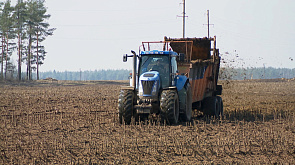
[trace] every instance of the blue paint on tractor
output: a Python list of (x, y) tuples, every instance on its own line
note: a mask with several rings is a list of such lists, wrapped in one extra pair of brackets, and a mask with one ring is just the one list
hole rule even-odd
[(187, 77), (182, 75), (178, 75), (176, 78), (176, 86), (178, 91), (180, 91), (184, 86), (188, 79)]

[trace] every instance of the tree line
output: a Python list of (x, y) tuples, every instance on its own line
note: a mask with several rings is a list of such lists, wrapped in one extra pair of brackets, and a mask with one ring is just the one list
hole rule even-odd
[(49, 22), (47, 22), (50, 17), (50, 14), (47, 14), (47, 10), (45, 6), (45, 0), (18, 0), (15, 6), (12, 6), (11, 1), (7, 0), (6, 2), (0, 2), (0, 38), (1, 42), (0, 47), (0, 55), (1, 69), (0, 80), (7, 79), (9, 76), (14, 75), (16, 68), (11, 60), (12, 54), (16, 51), (18, 56), (17, 63), (17, 79), (22, 80), (23, 73), (22, 68), (22, 64), (25, 63), (26, 67), (26, 72), (25, 79), (29, 80), (33, 80), (32, 73), (34, 71), (36, 71), (36, 78), (39, 79), (39, 66), (43, 64), (45, 59), (46, 53), (45, 48), (41, 43), (47, 38), (45, 37), (53, 35), (54, 28), (50, 28)]
[[(223, 80), (233, 80), (256, 79), (268, 79), (285, 78), (289, 79), (295, 77), (295, 69), (281, 68), (275, 68), (271, 67), (265, 68), (221, 68), (220, 71), (219, 78)], [(122, 70), (105, 70), (85, 71), (81, 71), (71, 72), (67, 71), (61, 72), (53, 71), (45, 72), (41, 72), (40, 77), (43, 79), (49, 78), (53, 78), (59, 80), (128, 80), (129, 76), (132, 71), (130, 70), (120, 69)]]
[(64, 72), (55, 71), (41, 72), (40, 74), (40, 78), (42, 79), (51, 78), (59, 80), (83, 80), (81, 81), (90, 80), (128, 80), (128, 77), (131, 75), (129, 74), (133, 71), (124, 69), (115, 70), (107, 69), (109, 70), (105, 70), (85, 71), (62, 71)]
[[(224, 80), (234, 80), (257, 79), (271, 79), (284, 78), (288, 79), (295, 78), (295, 69), (283, 68), (277, 68), (269, 67), (267, 68), (220, 68), (219, 79)], [(82, 71), (55, 71), (40, 72), (39, 79), (44, 79), (51, 78), (59, 80), (83, 80), (81, 81), (88, 80), (128, 80), (132, 71), (131, 70), (121, 69), (114, 70), (110, 69), (106, 70)], [(15, 70), (10, 76), (10, 80), (17, 79), (17, 73)], [(33, 74), (32, 79), (37, 80), (37, 76)], [(24, 77), (26, 73), (22, 72)]]
[[(271, 79), (284, 78), (288, 79), (295, 78), (295, 68), (291, 69), (287, 68), (275, 68), (271, 67), (263, 68), (265, 67), (253, 68), (234, 68), (226, 67), (224, 68), (220, 68), (219, 77), (220, 80), (234, 80), (257, 79)], [(59, 80), (80, 80), (84, 81), (89, 80), (128, 80), (132, 72), (131, 70), (121, 69), (114, 70), (110, 69), (106, 70), (102, 70), (86, 71), (55, 71), (40, 72), (40, 79), (44, 79), (51, 78)], [(17, 79), (17, 72), (15, 70), (10, 76), (11, 80)], [(33, 74), (32, 79), (37, 80), (37, 76)], [(26, 72), (22, 72), (23, 76), (25, 76)]]

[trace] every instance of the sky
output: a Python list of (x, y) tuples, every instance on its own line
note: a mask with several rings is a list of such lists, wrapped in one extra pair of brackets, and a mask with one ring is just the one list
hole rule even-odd
[[(124, 54), (131, 54), (130, 51), (134, 50), (138, 53), (139, 47), (143, 41), (158, 41), (163, 40), (164, 36), (175, 38), (182, 38), (182, 17), (182, 4), (183, 0), (103, 0), (47, 0), (45, 4), (51, 17), (48, 21), (52, 28), (56, 28), (53, 36), (49, 36), (42, 44), (48, 52), (44, 64), (40, 67), (40, 71), (68, 71), (112, 69), (132, 69), (132, 62), (123, 63), (122, 58)], [(295, 43), (295, 11), (295, 0), (208, 0), (204, 1), (198, 0), (186, 0), (186, 30), (185, 37), (195, 37), (202, 38), (207, 36), (207, 9), (210, 13), (210, 36), (217, 36), (217, 46), (220, 50), (221, 57), (229, 63), (223, 65), (237, 67), (263, 67), (288, 68), (295, 68), (295, 57), (293, 47)]]

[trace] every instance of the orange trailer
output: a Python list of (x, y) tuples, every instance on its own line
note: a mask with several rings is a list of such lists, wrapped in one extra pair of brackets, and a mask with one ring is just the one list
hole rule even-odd
[[(218, 79), (218, 75), (220, 66), (220, 62), (219, 49), (216, 49), (216, 37), (212, 38), (169, 38), (165, 37), (164, 42), (169, 44), (172, 49), (179, 54), (180, 54), (180, 58), (177, 62), (179, 73), (185, 75), (189, 78), (192, 89), (192, 96), (193, 108), (201, 110), (206, 113), (210, 114), (214, 113), (212, 108), (219, 109), (219, 112), (222, 116), (223, 112), (223, 105), (221, 97), (216, 95), (221, 95), (222, 91), (222, 85), (217, 85)], [(216, 103), (215, 107), (212, 105)]]

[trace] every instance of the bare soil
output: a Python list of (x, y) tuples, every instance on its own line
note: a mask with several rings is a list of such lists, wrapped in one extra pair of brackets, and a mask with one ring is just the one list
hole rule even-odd
[(18, 83), (14, 82), (0, 84), (0, 164), (182, 164), (286, 164), (295, 164), (295, 80), (275, 80), (231, 81), (220, 81), (223, 86), (224, 118), (220, 120), (205, 117), (196, 112), (191, 122), (168, 126), (157, 121), (151, 122), (145, 121), (128, 125), (120, 125), (118, 121), (117, 103), (120, 86), (129, 84), (128, 82), (116, 81), (90, 81), (86, 82), (80, 81), (58, 81), (48, 80)]

